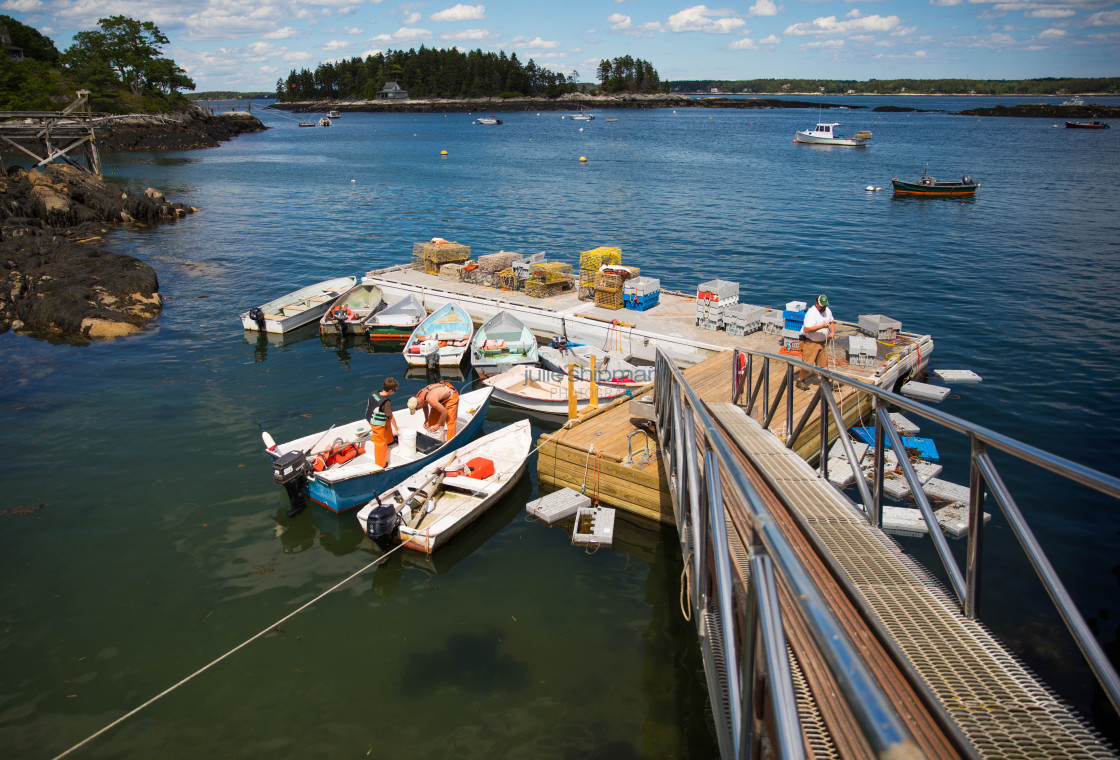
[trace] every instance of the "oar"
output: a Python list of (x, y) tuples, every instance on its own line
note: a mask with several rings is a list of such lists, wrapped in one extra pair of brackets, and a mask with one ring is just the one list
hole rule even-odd
[(333, 423), (324, 434), (312, 446), (305, 450), (305, 454), (310, 454), (327, 436), (335, 426), (335, 423)]
[[(419, 502), (418, 507), (422, 507), (428, 496), (428, 488), (432, 486), (432, 494), (441, 485), (445, 474), (445, 469), (455, 459), (455, 453), (452, 453), (444, 463), (436, 468), (432, 475), (410, 496), (406, 504), (409, 509), (414, 509), (413, 504), (419, 495)], [(414, 528), (418, 525), (424, 514), (424, 512), (422, 508), (417, 515), (411, 517), (407, 527)]]

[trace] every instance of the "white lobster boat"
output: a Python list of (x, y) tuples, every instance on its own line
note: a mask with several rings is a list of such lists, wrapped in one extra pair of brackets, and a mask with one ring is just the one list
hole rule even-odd
[(836, 132), (837, 127), (844, 126), (840, 123), (827, 123), (821, 122), (816, 125), (814, 129), (795, 132), (795, 142), (801, 143), (855, 147), (866, 146), (871, 138), (871, 132), (867, 130), (861, 130), (851, 137), (845, 137)]

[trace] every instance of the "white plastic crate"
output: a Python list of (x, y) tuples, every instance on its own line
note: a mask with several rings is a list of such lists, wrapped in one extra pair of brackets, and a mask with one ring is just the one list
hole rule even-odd
[(623, 291), (624, 295), (630, 295), (643, 296), (659, 292), (661, 288), (659, 278), (645, 277), (636, 277), (625, 281), (623, 284)]
[(849, 363), (857, 366), (873, 366), (877, 361), (877, 343), (876, 339), (865, 336), (853, 336), (848, 337), (848, 359)]
[(588, 506), (579, 508), (576, 513), (573, 527), (572, 542), (576, 544), (597, 544), (601, 546), (608, 546), (612, 545), (615, 520), (615, 509), (609, 508)]
[(784, 326), (784, 320), (783, 313), (779, 310), (771, 310), (766, 312), (762, 316), (762, 329), (766, 334), (779, 335)]
[(883, 315), (875, 314), (873, 315), (859, 315), (858, 320), (859, 329), (866, 334), (880, 340), (894, 341), (897, 331), (901, 331), (901, 322)]
[(592, 506), (590, 498), (572, 489), (564, 488), (525, 504), (527, 511), (545, 522), (551, 524), (561, 519), (575, 514), (578, 509)]
[(803, 312), (807, 310), (807, 306), (806, 302), (800, 301), (790, 301), (785, 306), (785, 310), (790, 311), (798, 311)]
[(706, 300), (726, 304), (738, 302), (739, 292), (739, 283), (717, 279), (699, 284), (696, 297), (700, 300)]

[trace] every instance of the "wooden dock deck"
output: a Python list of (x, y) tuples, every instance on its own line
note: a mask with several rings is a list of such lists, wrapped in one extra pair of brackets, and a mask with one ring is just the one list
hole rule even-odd
[[(656, 437), (648, 435), (632, 422), (629, 397), (615, 401), (539, 439), (538, 477), (541, 484), (558, 488), (565, 487), (581, 492), (602, 504), (666, 523), (674, 522), (671, 498), (658, 453)], [(724, 404), (731, 401), (733, 374), (733, 351), (726, 351), (684, 370), (683, 375), (704, 402)], [(870, 402), (847, 386), (835, 392), (847, 426), (870, 414)], [(804, 459), (813, 459), (819, 450), (819, 406), (792, 449)], [(794, 389), (794, 413), (796, 419), (808, 405), (815, 389), (808, 391)], [(777, 414), (769, 427), (780, 439), (785, 440), (785, 417)], [(782, 368), (771, 366), (771, 388), (776, 389), (782, 378)], [(834, 439), (837, 432), (835, 421), (831, 421), (829, 440)], [(763, 419), (760, 404), (752, 416), (761, 423)], [(650, 390), (635, 392), (636, 399)], [(753, 373), (756, 380), (761, 367)]]

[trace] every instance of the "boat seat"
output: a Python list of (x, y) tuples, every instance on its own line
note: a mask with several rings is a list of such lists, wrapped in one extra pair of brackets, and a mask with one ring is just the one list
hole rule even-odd
[(306, 311), (308, 307), (306, 306), (289, 306), (281, 308), (281, 313), (285, 315), (292, 315), (300, 313)]
[(308, 299), (309, 301), (318, 302), (320, 303), (325, 301), (332, 300), (332, 298), (336, 298), (337, 294), (333, 295), (326, 295), (314, 297)]

